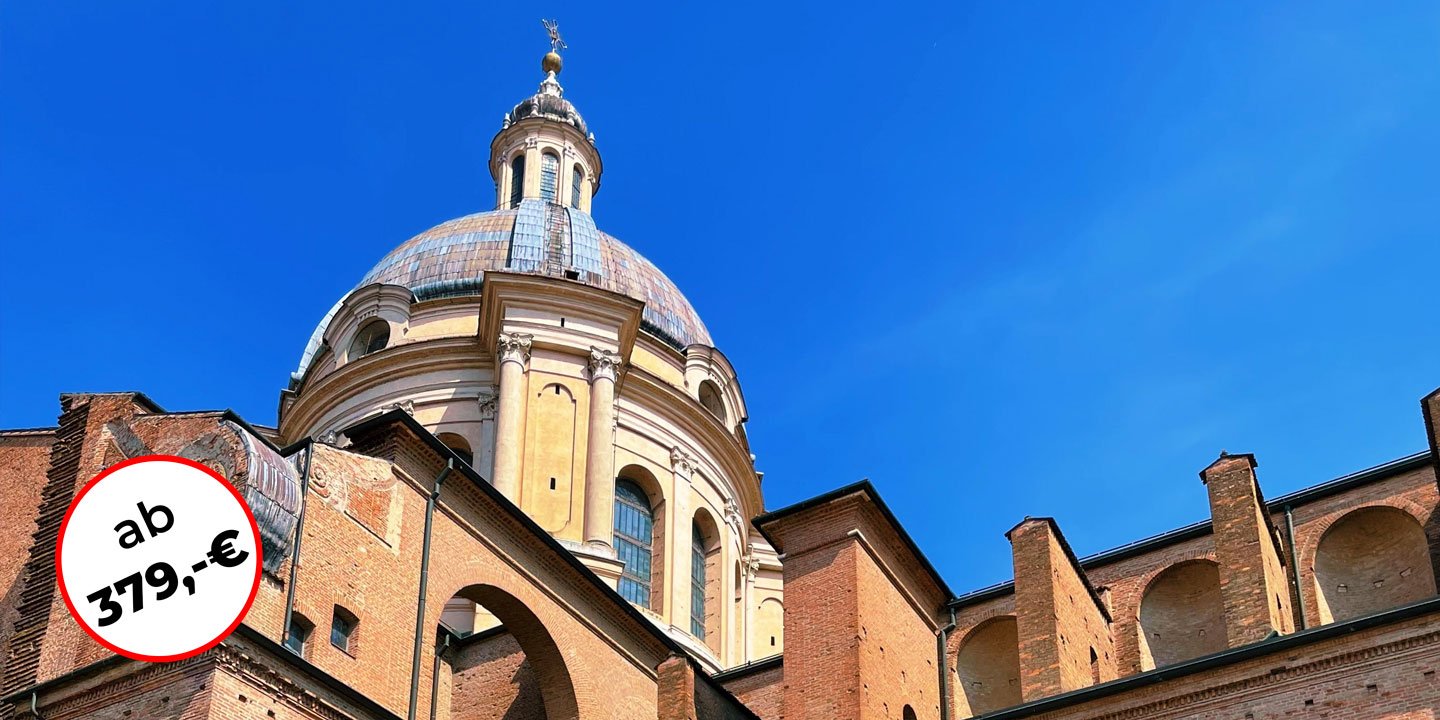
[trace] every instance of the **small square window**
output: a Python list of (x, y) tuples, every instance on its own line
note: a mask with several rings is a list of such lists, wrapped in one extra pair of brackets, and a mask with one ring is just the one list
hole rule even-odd
[(350, 655), (355, 655), (357, 647), (358, 618), (347, 610), (339, 606), (335, 606), (335, 610), (332, 619), (330, 638), (331, 644)]

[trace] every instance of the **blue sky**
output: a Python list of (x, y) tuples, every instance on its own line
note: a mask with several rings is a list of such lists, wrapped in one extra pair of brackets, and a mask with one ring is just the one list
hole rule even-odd
[(1431, 3), (1257, 5), (1253, 3), (906, 3), (707, 5), (396, 3), (117, 3), (6, 3), (0, 13), (0, 427), (53, 424), (59, 392), (140, 389), (171, 410), (231, 407), (252, 421), (273, 424), (277, 398), (316, 321), (386, 251), (432, 225), (494, 203), (484, 159), (503, 112), (538, 85), (545, 40), (538, 18), (557, 16), (571, 45), (561, 80), (595, 132), (607, 166), (596, 223), (649, 256), (686, 292), (741, 375), (768, 504), (774, 508), (869, 476), (954, 588), (961, 591), (1010, 577), (1005, 531), (1025, 515), (1054, 515), (1082, 556), (1206, 517), (1205, 493), (1195, 474), (1222, 449), (1258, 453), (1261, 481), (1271, 497), (1425, 448), (1418, 398), (1440, 384), (1435, 268), (1440, 265), (1440, 8)]

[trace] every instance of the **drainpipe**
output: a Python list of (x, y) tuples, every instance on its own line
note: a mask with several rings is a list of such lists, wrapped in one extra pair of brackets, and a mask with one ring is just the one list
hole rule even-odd
[(305, 465), (302, 474), (302, 483), (299, 515), (297, 521), (295, 537), (291, 560), (281, 641), (282, 646), (286, 646), (291, 630), (296, 591), (296, 584), (308, 497), (308, 490), (311, 467), (313, 463), (313, 439), (308, 439), (305, 451)]
[(38, 710), (37, 702), (38, 700), (38, 693), (32, 691), (32, 695), (30, 705), (30, 712), (36, 720), (43, 720), (43, 719)]
[(454, 468), (455, 461), (453, 457), (448, 459), (446, 465), (433, 482), (434, 488), (427, 498), (418, 593), (417, 611), (408, 716), (409, 720), (415, 720), (418, 702), (418, 688), (423, 640), (426, 634), (424, 630), (429, 561), (432, 538), (433, 515), (444, 479)]
[(1292, 508), (1288, 503), (1284, 508), (1287, 532), (1287, 549), (1290, 557), (1292, 586), (1296, 606), (1295, 615), (1298, 620), (1300, 630), (1307, 630), (1300, 580), (1300, 571), (1294, 538), (1295, 532)]
[(956, 612), (952, 606), (949, 610), (949, 624), (941, 628), (937, 636), (937, 648), (939, 675), (940, 720), (949, 720), (951, 703), (949, 696), (947, 648), (948, 634), (956, 628)]
[(430, 720), (437, 720), (437, 714), (438, 706), (435, 699), (438, 695), (439, 677), (442, 660), (445, 654), (449, 650), (451, 642), (451, 633), (447, 631), (442, 631), (442, 640), (435, 653), (432, 674), (431, 697)]

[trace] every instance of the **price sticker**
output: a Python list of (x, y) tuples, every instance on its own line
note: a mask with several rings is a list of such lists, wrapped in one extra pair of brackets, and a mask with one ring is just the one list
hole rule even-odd
[(90, 636), (113, 652), (142, 661), (174, 661), (190, 657), (216, 646), (236, 628), (252, 605), (259, 587), (261, 564), (259, 531), (251, 512), (233, 486), (215, 471), (195, 461), (174, 456), (152, 455), (126, 460), (103, 471), (83, 487), (70, 505), (61, 527), (56, 555), (60, 591), (71, 614)]

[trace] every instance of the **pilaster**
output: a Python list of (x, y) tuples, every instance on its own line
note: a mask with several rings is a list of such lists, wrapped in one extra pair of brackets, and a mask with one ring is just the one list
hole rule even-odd
[(1232, 455), (1222, 452), (1220, 457), (1200, 473), (1209, 495), (1216, 558), (1218, 562), (1228, 647), (1237, 647), (1262, 640), (1273, 632), (1288, 633), (1293, 631), (1293, 615), (1288, 580), (1277, 532), (1270, 520), (1254, 471), (1256, 464), (1253, 454)]

